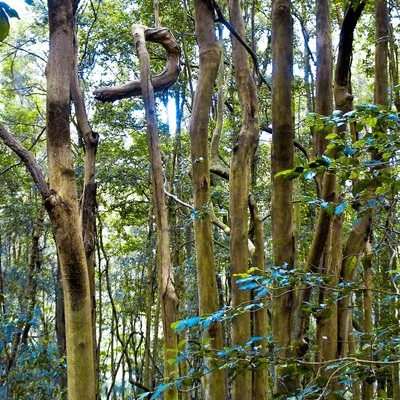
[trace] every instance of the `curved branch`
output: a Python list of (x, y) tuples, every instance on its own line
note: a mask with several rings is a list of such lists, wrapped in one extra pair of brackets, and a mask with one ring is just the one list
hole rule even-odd
[(38, 165), (36, 161), (30, 153), (0, 124), (0, 137), (3, 141), (5, 145), (11, 149), (21, 160), (23, 162), (30, 173), (35, 183), (37, 184), (43, 198), (45, 199), (51, 196), (51, 193), (43, 173)]
[[(180, 48), (170, 30), (166, 28), (155, 29), (145, 27), (145, 40), (147, 41), (161, 44), (167, 52), (167, 58), (166, 67), (163, 72), (154, 76), (151, 80), (154, 92), (157, 92), (165, 90), (175, 83), (178, 77), (180, 70)], [(142, 94), (141, 84), (140, 80), (134, 80), (122, 85), (113, 87), (96, 89), (94, 92), (94, 97), (98, 100), (104, 102), (113, 102), (117, 100), (134, 96), (141, 96)]]

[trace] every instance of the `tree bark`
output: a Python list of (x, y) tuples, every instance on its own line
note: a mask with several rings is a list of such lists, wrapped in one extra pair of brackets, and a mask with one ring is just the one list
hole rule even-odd
[[(257, 204), (253, 196), (250, 194), (249, 201), (249, 205), (254, 232), (254, 240), (255, 250), (252, 259), (254, 267), (259, 269), (254, 273), (258, 275), (260, 272), (265, 270), (264, 230), (263, 226), (263, 222), (259, 212)], [(264, 400), (268, 399), (268, 371), (265, 365), (261, 365), (253, 370), (252, 389), (252, 400)], [(266, 337), (268, 333), (267, 310), (265, 303), (264, 306), (254, 312), (253, 317), (253, 331), (252, 336), (261, 337)], [(259, 343), (261, 351), (266, 349), (266, 338)]]
[[(194, 205), (194, 209), (198, 216), (194, 221), (197, 275), (200, 315), (212, 314), (218, 310), (218, 297), (212, 235), (211, 216), (208, 210), (210, 206), (210, 167), (208, 141), (208, 131), (211, 102), (221, 55), (221, 50), (214, 32), (214, 16), (206, 0), (194, 0), (195, 12), (196, 32), (200, 55), (199, 76), (193, 104), (190, 127), (192, 170)], [(224, 370), (213, 367), (206, 359), (206, 364), (211, 369), (210, 373), (205, 375), (203, 379), (204, 394), (207, 399), (214, 400), (226, 398), (225, 385), (225, 375)], [(223, 349), (222, 327), (219, 322), (214, 322), (205, 330), (204, 335), (209, 338), (213, 349)]]
[[(365, 6), (364, 1), (354, 7), (352, 3), (346, 13), (343, 21), (340, 34), (338, 54), (335, 73), (334, 91), (336, 108), (344, 113), (349, 112), (353, 107), (353, 97), (351, 93), (350, 82), (350, 70), (353, 44), (354, 32), (357, 23)], [(343, 259), (341, 269), (341, 280), (347, 282), (352, 280), (359, 257), (362, 252), (368, 236), (370, 227), (370, 216), (367, 215), (362, 217), (358, 223), (353, 225), (352, 230), (348, 238), (346, 246), (343, 255)], [(349, 305), (349, 296), (338, 303), (338, 343), (337, 352), (339, 357), (345, 356), (348, 350), (349, 316), (348, 303)]]
[(375, 0), (375, 72), (374, 95), (374, 103), (385, 106), (388, 106), (388, 52), (389, 30), (389, 18), (387, 4), (387, 0)]
[[(293, 268), (295, 255), (292, 216), (292, 182), (286, 181), (281, 177), (275, 177), (278, 172), (293, 168), (293, 137), (291, 92), (293, 75), (292, 68), (293, 64), (291, 4), (289, 0), (272, 0), (272, 61), (273, 65), (272, 88), (272, 122), (273, 126), (271, 163), (272, 175), (272, 196), (271, 211), (272, 223), (273, 257), (274, 265), (289, 269)], [(276, 395), (293, 394), (298, 388), (298, 378), (296, 373), (288, 373), (285, 367), (278, 363), (284, 364), (286, 359), (292, 357), (290, 346), (294, 329), (293, 322), (293, 315), (296, 305), (294, 291), (289, 288), (277, 288), (273, 304), (272, 329), (278, 349), (276, 353), (278, 360), (277, 372), (274, 391)]]
[(84, 246), (89, 277), (93, 334), (93, 351), (95, 363), (96, 393), (96, 399), (100, 398), (98, 381), (99, 367), (99, 355), (96, 336), (96, 296), (95, 273), (95, 230), (96, 208), (96, 194), (97, 190), (96, 181), (96, 156), (99, 138), (97, 133), (92, 130), (89, 121), (82, 92), (80, 86), (78, 68), (78, 39), (75, 31), (74, 38), (74, 49), (75, 53), (73, 74), (71, 82), (71, 97), (74, 104), (79, 134), (83, 142), (84, 148), (84, 174), (83, 191), (80, 203), (80, 216), (82, 227)]
[(93, 349), (93, 332), (91, 311), (90, 286), (78, 207), (77, 190), (72, 157), (69, 121), (70, 114), (71, 80), (73, 76), (75, 55), (74, 46), (74, 18), (72, 1), (49, 0), (50, 47), (48, 63), (46, 71), (47, 79), (47, 140), (50, 196), (44, 200), (51, 220), (58, 251), (62, 276), (65, 306), (68, 377), (68, 395), (70, 400), (95, 398), (95, 379)]
[[(316, 88), (316, 113), (326, 116), (332, 115), (333, 107), (333, 59), (331, 33), (331, 26), (329, 8), (329, 0), (321, 0), (316, 2), (316, 35), (317, 57)], [(325, 138), (327, 132), (323, 130), (322, 131), (314, 130), (314, 152), (316, 157), (320, 157), (326, 149), (327, 141)]]
[[(364, 254), (363, 260), (362, 260), (364, 268), (364, 284), (365, 288), (363, 292), (364, 324), (363, 328), (364, 334), (362, 342), (364, 344), (369, 344), (370, 346), (368, 350), (367, 349), (366, 359), (372, 359), (372, 347), (374, 336), (373, 338), (372, 331), (373, 326), (372, 317), (372, 258), (373, 254), (372, 249), (370, 242), (368, 242), (365, 249)], [(371, 400), (373, 397), (373, 384), (366, 382), (362, 382), (362, 400)]]
[[(246, 272), (249, 266), (248, 237), (248, 201), (250, 182), (251, 163), (259, 141), (258, 100), (255, 82), (249, 66), (247, 51), (241, 42), (231, 34), (233, 63), (234, 67), (238, 94), (241, 106), (242, 118), (242, 126), (233, 148), (229, 177), (230, 236), (230, 256), (232, 280), (232, 306), (238, 306), (250, 301), (250, 293), (239, 289), (235, 282), (236, 278), (234, 275)], [(244, 346), (251, 336), (251, 330), (250, 315), (246, 313), (234, 318), (232, 322), (232, 346)], [(251, 399), (252, 395), (252, 375), (250, 370), (246, 370), (236, 375), (233, 382), (232, 395), (233, 400)], [(229, 5), (230, 20), (232, 26), (243, 40), (245, 37), (245, 28), (240, 0), (230, 0)]]
[[(147, 130), (152, 172), (153, 192), (153, 202), (156, 215), (157, 237), (157, 251), (159, 282), (159, 292), (162, 309), (164, 336), (164, 377), (168, 379), (177, 375), (177, 365), (170, 361), (175, 359), (177, 355), (177, 336), (171, 326), (177, 319), (178, 300), (174, 289), (169, 242), (169, 237), (168, 214), (164, 191), (164, 184), (160, 146), (160, 140), (157, 133), (155, 104), (153, 87), (151, 83), (150, 74), (150, 61), (145, 42), (145, 30), (148, 28), (138, 25), (132, 25), (132, 34), (140, 61), (141, 90), (143, 97), (146, 112)], [(178, 398), (178, 394), (175, 386), (170, 386), (165, 392), (165, 400), (174, 400)]]

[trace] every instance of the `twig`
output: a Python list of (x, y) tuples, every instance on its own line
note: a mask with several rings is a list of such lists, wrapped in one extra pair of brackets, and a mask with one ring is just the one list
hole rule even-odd
[(164, 193), (168, 196), (172, 198), (174, 200), (179, 204), (185, 207), (192, 209), (194, 209), (195, 208), (191, 205), (181, 200), (176, 196), (166, 190), (164, 186)]

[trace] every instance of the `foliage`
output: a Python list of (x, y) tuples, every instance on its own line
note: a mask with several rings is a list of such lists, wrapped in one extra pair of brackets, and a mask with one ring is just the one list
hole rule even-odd
[[(351, 398), (351, 391), (363, 381), (384, 388), (375, 395), (390, 398), (391, 367), (398, 359), (400, 340), (398, 320), (400, 273), (397, 265), (400, 223), (398, 209), (399, 175), (399, 115), (391, 109), (369, 104), (358, 104), (353, 111), (344, 114), (338, 111), (327, 117), (315, 114), (313, 101), (315, 63), (309, 59), (311, 73), (307, 76), (305, 40), (299, 18), (295, 17), (293, 108), (295, 112), (294, 138), (309, 154), (296, 150), (294, 168), (277, 174), (293, 182), (296, 213), (295, 238), (297, 258), (293, 268), (273, 265), (270, 214), (271, 193), (270, 92), (266, 84), (259, 87), (260, 119), (263, 130), (253, 164), (252, 193), (258, 204), (265, 231), (266, 270), (254, 268), (250, 259), (247, 273), (231, 278), (229, 259), (229, 236), (214, 224), (213, 244), (219, 299), (219, 310), (209, 315), (198, 315), (198, 289), (196, 281), (193, 223), (213, 213), (224, 225), (229, 225), (229, 182), (213, 174), (211, 181), (211, 202), (199, 210), (191, 210), (167, 196), (174, 278), (180, 301), (180, 320), (173, 324), (180, 341), (175, 362), (180, 367), (180, 376), (163, 380), (162, 340), (160, 332), (156, 260), (156, 236), (151, 198), (150, 164), (147, 150), (146, 123), (140, 98), (121, 101), (111, 105), (96, 103), (91, 94), (96, 87), (125, 83), (138, 76), (139, 70), (130, 32), (132, 22), (154, 26), (153, 1), (82, 1), (78, 11), (79, 72), (93, 129), (101, 135), (97, 157), (96, 297), (102, 397), (161, 398), (167, 388), (174, 386), (196, 399), (202, 399), (201, 378), (217, 367), (226, 370), (230, 379), (247, 369), (265, 368), (271, 374), (271, 388), (279, 366), (287, 373), (300, 373), (302, 385), (294, 399)], [(46, 172), (44, 68), (47, 56), (47, 19), (44, 2), (25, 1), (35, 10), (30, 20), (16, 21), (12, 33), (0, 49), (2, 60), (0, 75), (0, 119), (36, 158)], [(37, 190), (18, 159), (4, 148), (0, 155), (0, 220), (1, 260), (0, 365), (2, 372), (17, 332), (18, 322), (27, 315), (20, 308), (28, 272), (31, 237), (41, 205)], [(172, 29), (182, 48), (181, 73), (178, 81), (168, 92), (156, 95), (158, 118), (166, 191), (188, 205), (192, 205), (192, 192), (189, 127), (199, 63), (194, 31), (193, 2), (173, 0), (159, 3), (162, 25)], [(41, 264), (35, 274), (36, 300), (27, 340), (19, 348), (15, 364), (0, 392), (0, 398), (62, 398), (62, 377), (65, 369), (64, 356), (58, 352), (54, 320), (57, 289), (57, 256), (47, 220), (40, 240)], [(336, 277), (306, 270), (306, 261), (320, 210), (343, 221), (345, 239), (360, 218), (374, 213), (372, 244), (372, 272), (373, 328), (367, 333), (363, 324), (365, 283), (363, 262), (354, 259), (354, 280), (334, 282)], [(309, 341), (305, 355), (279, 359), (275, 337), (251, 335), (242, 346), (232, 346), (230, 335), (232, 321), (244, 313), (254, 315), (261, 309), (271, 310), (275, 299), (284, 293), (311, 288), (311, 296), (301, 310), (311, 318), (307, 333)], [(345, 299), (351, 299), (355, 352), (346, 358), (317, 362), (318, 345), (315, 340), (317, 320), (331, 318), (333, 308)], [(240, 108), (231, 58), (231, 45), (227, 32), (221, 27), (221, 45), (224, 50), (224, 98), (222, 133), (218, 154), (220, 164), (228, 169), (240, 125)], [(271, 79), (270, 5), (260, 1), (243, 1), (247, 39), (257, 53), (261, 71), (268, 83)], [(373, 44), (372, 16), (368, 14), (356, 44), (365, 58), (355, 54), (353, 80), (354, 98), (370, 102)], [(71, 123), (76, 177), (82, 194), (84, 151), (76, 130), (76, 117), (72, 109)], [(315, 36), (314, 2), (294, 2), (294, 9), (309, 31), (309, 43), (312, 50)], [(315, 190), (324, 173), (337, 176), (340, 200), (324, 200)], [(215, 350), (204, 336), (205, 330), (221, 323), (225, 336), (224, 348)], [(0, 41), (9, 35), (9, 18), (18, 17), (6, 3), (0, 2)], [(313, 157), (311, 132), (322, 132), (329, 142), (327, 151), (321, 157)], [(251, 294), (253, 300), (236, 308), (231, 305), (231, 285)], [(149, 47), (153, 71), (159, 73), (165, 64), (163, 51), (157, 46)], [(332, 2), (332, 19), (336, 36), (342, 2)], [(216, 126), (218, 93), (214, 90), (209, 135)], [(330, 291), (327, 299), (319, 300), (320, 289)], [(290, 350), (297, 350), (299, 345), (294, 338)], [(323, 377), (323, 370), (332, 372), (331, 378)], [(398, 40), (398, 26), (394, 26), (393, 33)], [(220, 1), (225, 15), (227, 2)], [(250, 222), (250, 239), (254, 233)]]

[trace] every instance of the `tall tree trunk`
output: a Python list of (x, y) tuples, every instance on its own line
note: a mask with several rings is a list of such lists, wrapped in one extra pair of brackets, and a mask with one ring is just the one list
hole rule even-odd
[(93, 330), (91, 312), (90, 286), (78, 207), (77, 190), (72, 157), (69, 121), (70, 114), (71, 80), (73, 76), (75, 55), (74, 46), (74, 25), (73, 6), (77, 6), (74, 1), (49, 0), (50, 48), (47, 70), (47, 143), (48, 153), (50, 196), (45, 202), (51, 220), (58, 251), (62, 276), (65, 306), (68, 377), (68, 399), (95, 399), (95, 379), (93, 349)]
[(150, 372), (151, 343), (152, 310), (152, 306), (154, 301), (153, 292), (154, 283), (155, 279), (153, 271), (153, 264), (154, 260), (152, 256), (153, 232), (153, 208), (149, 207), (147, 243), (148, 243), (146, 258), (147, 259), (146, 266), (146, 276), (147, 280), (146, 289), (146, 309), (145, 314), (146, 318), (145, 337), (144, 367), (144, 376), (143, 381), (145, 386), (152, 389), (152, 378)]
[[(230, 256), (232, 280), (232, 306), (238, 306), (250, 300), (250, 293), (239, 289), (235, 282), (237, 278), (233, 275), (247, 272), (249, 263), (248, 240), (248, 201), (250, 182), (251, 163), (258, 144), (259, 134), (258, 107), (258, 99), (255, 81), (249, 65), (248, 54), (243, 45), (232, 34), (232, 55), (238, 94), (241, 106), (242, 118), (242, 126), (234, 144), (229, 176), (229, 186), (230, 196), (229, 200), (231, 233), (230, 248)], [(250, 315), (246, 313), (234, 318), (232, 322), (232, 346), (244, 346), (251, 336), (251, 330)], [(233, 400), (252, 399), (252, 371), (248, 370), (238, 374), (233, 381)], [(229, 4), (230, 22), (242, 39), (246, 37), (242, 10), (240, 0), (230, 0)]]
[[(156, 215), (157, 237), (157, 251), (159, 282), (159, 295), (161, 300), (163, 321), (164, 337), (164, 374), (165, 378), (176, 376), (177, 372), (177, 365), (170, 361), (177, 357), (177, 336), (171, 326), (177, 319), (177, 314), (178, 302), (173, 282), (171, 263), (168, 217), (168, 213), (165, 198), (161, 156), (160, 147), (160, 140), (157, 133), (155, 104), (153, 87), (151, 82), (150, 73), (150, 63), (145, 41), (145, 30), (143, 26), (133, 25), (132, 29), (132, 33), (140, 61), (141, 87), (146, 113), (147, 129), (150, 159), (151, 159), (153, 190), (153, 202)], [(165, 392), (165, 396), (166, 400), (171, 400), (179, 398), (175, 386), (170, 386)]]
[[(271, 161), (272, 177), (272, 197), (271, 210), (272, 224), (273, 258), (274, 265), (289, 269), (293, 268), (295, 255), (292, 216), (292, 182), (286, 181), (281, 177), (275, 177), (278, 172), (293, 168), (293, 131), (291, 94), (293, 73), (292, 26), (291, 5), (290, 0), (272, 0), (272, 59), (273, 65), (272, 88), (272, 120), (273, 128)], [(289, 371), (282, 365), (278, 365), (292, 356), (290, 348), (293, 330), (293, 315), (296, 303), (294, 291), (289, 288), (277, 288), (273, 304), (272, 329), (278, 349), (276, 353), (278, 360), (277, 372), (274, 391), (276, 395), (293, 394), (298, 388), (298, 376), (294, 373), (286, 373)]]
[[(218, 310), (218, 297), (212, 235), (211, 217), (208, 211), (210, 200), (210, 173), (208, 139), (209, 118), (213, 91), (221, 55), (220, 47), (214, 33), (214, 16), (206, 0), (195, 0), (196, 35), (200, 53), (199, 76), (193, 104), (190, 128), (192, 168), (194, 207), (199, 216), (194, 220), (197, 276), (200, 314), (212, 314)], [(225, 387), (225, 375), (223, 369), (216, 369), (203, 377), (204, 393), (207, 399), (214, 400), (226, 398)], [(212, 348), (223, 349), (222, 326), (217, 322), (210, 325), (203, 334), (210, 339)]]
[[(333, 289), (320, 289), (319, 298), (319, 304), (326, 304), (326, 300), (334, 296), (334, 290), (339, 282), (339, 278), (342, 260), (343, 248), (343, 222), (342, 217), (338, 216), (333, 218), (332, 224), (329, 235), (322, 265), (321, 271), (325, 276), (330, 277), (330, 284)], [(337, 355), (338, 321), (338, 310), (337, 303), (333, 301), (325, 313), (317, 318), (317, 333), (318, 355), (318, 361), (327, 361), (335, 359)], [(321, 374), (328, 379), (334, 371), (330, 370), (322, 369)]]
[(95, 273), (95, 229), (96, 207), (96, 194), (97, 190), (96, 183), (96, 156), (98, 144), (98, 134), (92, 130), (88, 118), (82, 92), (80, 86), (78, 70), (78, 39), (75, 31), (74, 40), (74, 49), (75, 53), (73, 74), (71, 82), (71, 97), (74, 104), (79, 134), (82, 139), (84, 146), (84, 174), (83, 191), (80, 203), (80, 216), (82, 227), (84, 245), (87, 265), (89, 276), (91, 305), (92, 309), (93, 343), (93, 349), (95, 364), (96, 392), (96, 399), (100, 398), (98, 381), (99, 367), (99, 352), (97, 351), (96, 326), (96, 296)]
[[(357, 23), (365, 6), (364, 1), (354, 6), (351, 4), (346, 13), (343, 21), (340, 34), (339, 47), (335, 73), (334, 91), (336, 108), (344, 113), (348, 112), (353, 109), (352, 103), (353, 97), (351, 93), (350, 78), (350, 71), (354, 32)], [(341, 269), (341, 279), (346, 282), (352, 280), (358, 262), (358, 258), (361, 254), (369, 234), (370, 222), (369, 214), (362, 217), (358, 223), (353, 225), (352, 230), (348, 238), (346, 246), (344, 251)], [(348, 306), (350, 297), (347, 297), (338, 303), (338, 346), (337, 351), (339, 356), (343, 357), (347, 354), (347, 350), (349, 329), (349, 311)]]
[[(316, 9), (317, 64), (316, 87), (316, 112), (328, 117), (333, 111), (333, 62), (329, 0), (322, 0), (317, 2)], [(319, 269), (321, 273), (333, 280), (332, 285), (337, 284), (342, 250), (342, 224), (340, 218), (333, 218), (321, 209), (318, 220), (316, 232), (308, 258), (308, 264), (315, 272)], [(332, 303), (327, 316), (321, 315), (317, 320), (318, 359), (325, 361), (336, 358), (337, 330), (337, 305)], [(327, 173), (317, 182), (322, 186), (320, 190), (325, 201), (338, 201), (338, 191), (335, 174)], [(314, 130), (314, 155), (319, 158), (325, 151), (327, 143), (325, 137), (329, 132), (325, 130)], [(319, 303), (324, 304), (330, 293), (321, 288), (319, 295)], [(322, 374), (326, 377), (330, 377), (330, 372), (323, 370)]]

